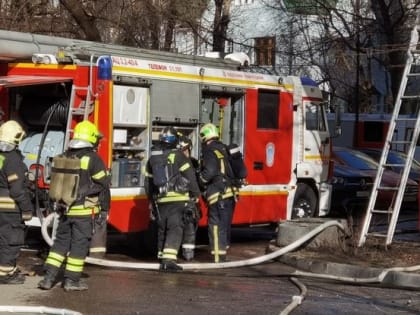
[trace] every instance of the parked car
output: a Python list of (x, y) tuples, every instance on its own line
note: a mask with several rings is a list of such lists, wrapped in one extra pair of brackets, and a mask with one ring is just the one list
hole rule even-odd
[(350, 167), (342, 164), (334, 163), (334, 169), (333, 176), (330, 181), (333, 187), (331, 205), (331, 215), (346, 215), (351, 214), (354, 210), (358, 211), (362, 211), (365, 209), (369, 199), (373, 182), (372, 176), (361, 170)]
[[(342, 147), (334, 147), (332, 156), (334, 163), (334, 178), (343, 177), (343, 168), (353, 175), (345, 175), (345, 182), (347, 183), (344, 187), (337, 182), (332, 181), (333, 186), (332, 199), (332, 210), (342, 209), (348, 214), (355, 211), (360, 212), (364, 212), (368, 203), (372, 186), (377, 174), (378, 164), (375, 160), (368, 155), (358, 150)], [(405, 205), (416, 206), (417, 202), (418, 185), (415, 181), (408, 179), (405, 193), (403, 201)], [(378, 193), (377, 202), (374, 208), (383, 210), (388, 209), (393, 200), (395, 191), (380, 190)], [(400, 175), (390, 170), (386, 169), (383, 174), (381, 186), (390, 187), (398, 187), (400, 182)], [(352, 180), (358, 176), (360, 181), (357, 185), (350, 185)], [(366, 190), (368, 193), (366, 197)]]
[[(389, 166), (390, 169), (397, 173), (401, 174), (404, 167), (400, 166), (396, 166), (395, 164), (404, 165), (408, 156), (403, 152), (392, 150), (388, 152), (387, 164), (394, 164), (393, 166)], [(417, 160), (413, 159), (409, 177), (410, 178), (418, 183), (420, 180), (420, 164)], [(382, 149), (372, 148), (364, 148), (359, 150), (367, 154), (371, 157), (376, 161), (379, 162), (382, 153)]]

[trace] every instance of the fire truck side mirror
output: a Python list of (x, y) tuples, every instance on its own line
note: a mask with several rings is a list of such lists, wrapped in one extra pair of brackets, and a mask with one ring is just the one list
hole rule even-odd
[(334, 137), (337, 137), (341, 135), (342, 134), (341, 119), (341, 110), (342, 110), (340, 105), (336, 105), (335, 108), (335, 124)]

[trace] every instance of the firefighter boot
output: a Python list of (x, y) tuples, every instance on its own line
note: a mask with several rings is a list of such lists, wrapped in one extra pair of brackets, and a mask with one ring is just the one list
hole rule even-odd
[(25, 281), (25, 275), (19, 272), (21, 271), (18, 270), (16, 270), (12, 273), (4, 276), (0, 276), (0, 284), (23, 284)]
[(181, 266), (177, 265), (175, 261), (173, 260), (163, 259), (160, 265), (160, 269), (158, 270), (165, 272), (175, 272), (183, 270)]
[(214, 257), (214, 262), (217, 263), (227, 262), (227, 258), (226, 255), (219, 255), (218, 257), (218, 261), (216, 257), (215, 255)]
[(73, 279), (66, 278), (64, 282), (64, 286), (63, 287), (65, 292), (74, 291), (83, 291), (88, 289), (88, 285), (84, 282), (80, 280), (71, 280)]
[(51, 273), (52, 272), (47, 272), (44, 277), (45, 278), (38, 283), (38, 288), (42, 289), (43, 290), (49, 290), (53, 288), (55, 284), (55, 274)]
[(187, 261), (191, 261), (194, 257), (194, 250), (189, 248), (183, 248), (182, 250), (182, 254), (185, 260)]

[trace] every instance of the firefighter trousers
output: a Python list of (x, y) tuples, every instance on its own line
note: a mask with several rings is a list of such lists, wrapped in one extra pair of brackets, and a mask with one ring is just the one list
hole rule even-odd
[(71, 216), (63, 215), (59, 218), (59, 222), (56, 234), (56, 238), (47, 258), (45, 266), (47, 276), (54, 277), (56, 276), (65, 259), (67, 260), (64, 272), (64, 277), (78, 282), (83, 272), (84, 262), (87, 255), (92, 235), (92, 224), (93, 224), (91, 216)]
[(1, 210), (0, 211), (0, 276), (3, 276), (13, 272), (16, 265), (17, 259), (19, 255), (20, 249), (24, 244), (24, 236), (25, 226), (22, 222), (20, 213), (18, 211), (14, 212), (5, 212)]
[(181, 245), (183, 234), (183, 230), (184, 226), (183, 221), (183, 214), (185, 206), (185, 202), (172, 202), (168, 203), (159, 203), (160, 220), (158, 222), (158, 258), (168, 260), (176, 260), (177, 258), (178, 251)]
[(215, 262), (219, 262), (219, 257), (226, 257), (227, 249), (229, 245), (230, 239), (230, 233), (231, 225), (235, 203), (234, 198), (228, 198), (219, 200), (215, 203), (209, 206), (208, 211), (208, 231), (209, 243), (212, 255), (213, 255)]
[(90, 245), (89, 254), (90, 256), (98, 258), (102, 258), (104, 257), (106, 253), (107, 237), (107, 223), (105, 222), (100, 223), (95, 220), (94, 225), (94, 233), (93, 233)]
[(187, 222), (184, 222), (183, 236), (182, 241), (182, 253), (184, 258), (188, 260), (193, 258), (194, 256), (195, 245), (196, 239), (196, 235), (198, 226), (198, 222), (195, 220)]

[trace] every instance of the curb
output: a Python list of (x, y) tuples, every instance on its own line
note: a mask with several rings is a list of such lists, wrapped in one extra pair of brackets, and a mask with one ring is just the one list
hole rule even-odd
[[(337, 277), (338, 282), (340, 277), (364, 280), (372, 279), (372, 282), (352, 282), (361, 285), (372, 285), (391, 288), (395, 288), (416, 290), (420, 290), (420, 274), (409, 272), (392, 270), (392, 268), (387, 269), (361, 266), (356, 265), (332, 262), (319, 259), (306, 258), (290, 253), (282, 256), (276, 259), (278, 261), (299, 270), (311, 273), (318, 278), (322, 277), (322, 275), (329, 276), (328, 279), (334, 279), (330, 276)], [(280, 248), (270, 244), (268, 251), (274, 251)], [(349, 280), (344, 282), (349, 283), (353, 281)], [(373, 280), (378, 277), (377, 281)], [(420, 270), (420, 265), (418, 269)]]

